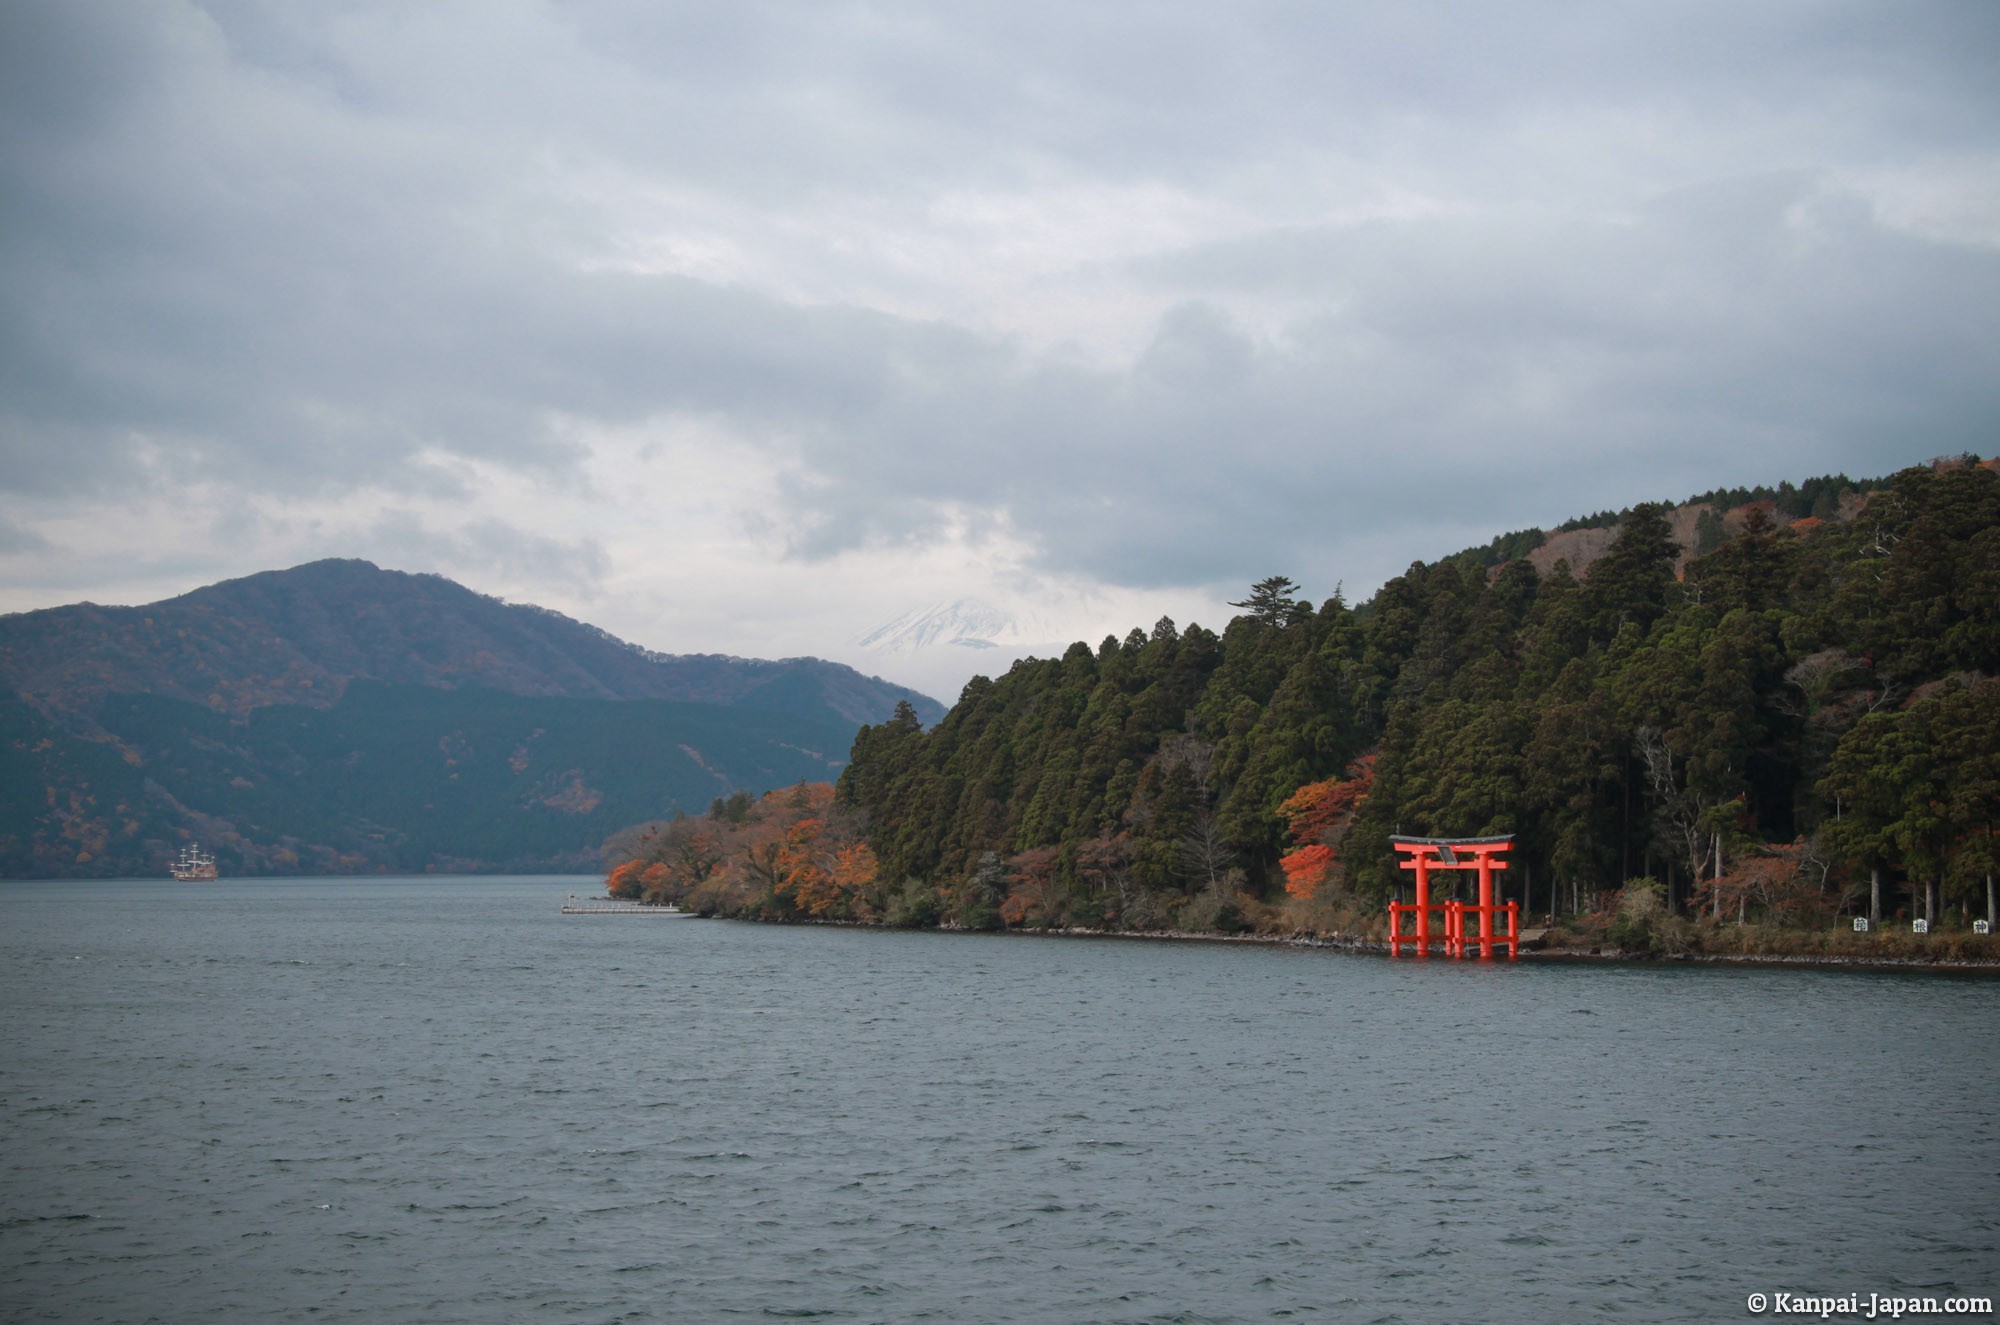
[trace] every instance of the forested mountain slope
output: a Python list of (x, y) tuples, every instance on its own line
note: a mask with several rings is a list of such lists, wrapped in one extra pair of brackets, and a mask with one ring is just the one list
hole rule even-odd
[[(773, 712), (646, 700), (607, 702), (354, 682), (333, 707), (263, 706), (238, 719), (183, 701), (147, 695), (109, 696), (97, 711), (115, 743), (76, 740), (48, 726), (17, 700), (0, 701), (0, 836), (7, 874), (164, 873), (162, 853), (179, 840), (195, 839), (216, 852), (225, 874), (592, 870), (605, 837), (634, 820), (699, 810), (721, 795), (831, 777), (841, 765), (852, 726)], [(18, 797), (15, 787), (56, 788), (54, 796)]]
[(383, 571), (365, 562), (329, 561), (220, 584), (144, 608), (78, 606), (0, 617), (0, 875), (159, 874), (184, 843), (198, 841), (216, 852), (224, 873), (381, 870), (591, 868), (607, 834), (638, 819), (699, 810), (717, 797), (834, 776), (859, 725), (910, 704), (941, 715), (934, 701), (827, 661), (653, 655), (557, 613), (486, 598), (440, 577)]
[(1006, 896), (1026, 923), (1198, 927), (1305, 922), (1332, 909), (1372, 917), (1396, 880), (1389, 835), (1517, 836), (1510, 892), (1537, 911), (1586, 909), (1636, 875), (1659, 879), (1669, 915), (1832, 916), (1881, 886), (1888, 909), (1984, 914), (2000, 816), (2000, 478), (1990, 465), (1939, 462), (1873, 487), (1821, 481), (1814, 499), (1828, 514), (1781, 512), (1764, 496), (1703, 522), (1704, 555), (1691, 556), (1662, 505), (1632, 507), (1581, 579), (1561, 560), (1542, 573), (1527, 556), (1546, 541), (1537, 531), (1405, 572), (1363, 606), (1296, 601), (1288, 579), (1267, 580), (1221, 633), (1167, 621), (973, 682), (942, 722), (925, 732), (912, 713), (862, 729), (839, 785), (839, 806), (864, 825), (884, 877), (936, 890), (943, 918)]
[(0, 683), (51, 713), (84, 713), (106, 693), (146, 693), (187, 700), (239, 715), (266, 704), (332, 705), (351, 679), (443, 687), (470, 685), (517, 694), (589, 699), (651, 699), (766, 708), (858, 723), (887, 717), (898, 701), (908, 700), (928, 722), (943, 710), (925, 696), (820, 659), (755, 660), (713, 655), (664, 655), (646, 651), (557, 612), (480, 595), (440, 576), (389, 571), (359, 560), (327, 560), (212, 585), (140, 608), (78, 605), (0, 616)]

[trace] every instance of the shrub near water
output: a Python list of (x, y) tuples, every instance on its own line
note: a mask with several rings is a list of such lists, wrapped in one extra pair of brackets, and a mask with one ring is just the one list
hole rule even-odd
[(1667, 958), (1689, 956), (1851, 961), (2000, 963), (2000, 936), (1974, 934), (1969, 927), (1941, 927), (1929, 934), (1914, 934), (1907, 919), (1889, 921), (1869, 932), (1855, 931), (1849, 918), (1810, 926), (1709, 918), (1694, 922), (1673, 914), (1665, 906), (1664, 891), (1654, 879), (1636, 879), (1622, 891), (1606, 894), (1603, 906), (1592, 915), (1573, 918), (1552, 935), (1554, 948), (1595, 950), (1608, 945), (1628, 955)]
[(1668, 911), (1662, 886), (1652, 878), (1639, 878), (1627, 884), (1619, 898), (1615, 914), (1607, 930), (1607, 939), (1622, 950), (1643, 955), (1676, 956), (1689, 952), (1694, 945), (1693, 925)]
[(1840, 960), (2000, 963), (2000, 936), (1974, 934), (1968, 929), (1944, 929), (1923, 936), (1912, 932), (1907, 921), (1889, 922), (1870, 932), (1856, 932), (1847, 924), (1802, 934), (1798, 929), (1765, 924), (1735, 925), (1727, 922), (1701, 927), (1701, 951), (1709, 955)]

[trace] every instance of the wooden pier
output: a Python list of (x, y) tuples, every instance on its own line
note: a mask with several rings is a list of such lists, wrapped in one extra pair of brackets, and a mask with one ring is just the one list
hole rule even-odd
[(563, 915), (639, 915), (681, 917), (692, 914), (672, 905), (652, 905), (609, 898), (580, 898), (572, 893), (561, 909)]

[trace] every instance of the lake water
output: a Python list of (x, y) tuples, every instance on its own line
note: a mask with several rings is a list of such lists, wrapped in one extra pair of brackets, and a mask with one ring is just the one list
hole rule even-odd
[(686, 919), (559, 915), (564, 896), (595, 881), (537, 878), (0, 884), (0, 1316), (17, 1321), (714, 1321), (800, 1317), (861, 1321), (1740, 1320), (1751, 1292), (1985, 1294), (2000, 1291), (2000, 981), (1934, 974), (1421, 962), (1253, 946), (772, 927)]

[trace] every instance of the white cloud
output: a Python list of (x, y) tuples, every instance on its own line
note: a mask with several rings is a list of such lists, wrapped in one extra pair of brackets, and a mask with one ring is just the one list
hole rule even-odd
[(1878, 219), (1887, 226), (1927, 240), (2000, 248), (2000, 152), (1931, 160), (1892, 168), (1855, 172), (1843, 181), (1867, 199)]

